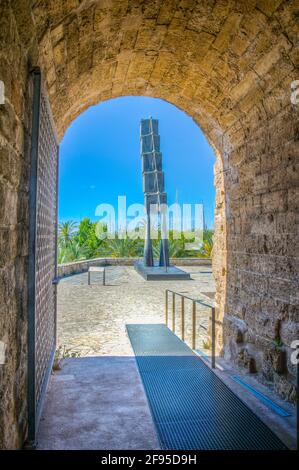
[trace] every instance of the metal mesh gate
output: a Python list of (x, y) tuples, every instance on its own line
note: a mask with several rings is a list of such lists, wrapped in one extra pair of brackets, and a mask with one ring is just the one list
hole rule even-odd
[(29, 414), (28, 431), (28, 441), (34, 443), (43, 400), (52, 366), (56, 344), (56, 284), (57, 262), (57, 188), (58, 166), (58, 145), (47, 97), (41, 81), (41, 75), (39, 69), (34, 69), (33, 74), (33, 102), (31, 156), (30, 197), (29, 257), (29, 267), (28, 280), (29, 286), (28, 299), (29, 303), (28, 332), (28, 410)]

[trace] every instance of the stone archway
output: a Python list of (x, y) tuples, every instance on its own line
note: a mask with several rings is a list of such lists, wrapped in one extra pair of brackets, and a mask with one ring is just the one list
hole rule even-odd
[(3, 379), (5, 394), (5, 415), (11, 431), (3, 430), (3, 441), (7, 447), (19, 445), (26, 431), (26, 273), (27, 241), (23, 234), (27, 232), (28, 166), (28, 144), (30, 132), (30, 87), (28, 83), (28, 65), (40, 65), (44, 74), (58, 132), (61, 137), (72, 120), (91, 104), (122, 95), (142, 95), (163, 98), (191, 115), (205, 133), (218, 156), (215, 168), (216, 200), (216, 231), (214, 269), (217, 283), (218, 319), (224, 319), (223, 349), (226, 357), (260, 374), (263, 380), (271, 381), (282, 396), (295, 400), (295, 370), (290, 362), (291, 342), (299, 334), (296, 313), (296, 264), (293, 240), (298, 229), (296, 223), (298, 175), (296, 160), (298, 133), (298, 106), (290, 102), (291, 84), (297, 78), (298, 52), (296, 45), (298, 33), (296, 2), (292, 0), (253, 0), (242, 2), (231, 0), (143, 0), (75, 0), (50, 2), (23, 0), (12, 2), (6, 0), (1, 6), (2, 79), (6, 90), (6, 102), (0, 113), (0, 132), (5, 164), (1, 169), (3, 217), (3, 245), (10, 243), (2, 262), (3, 292), (5, 307), (4, 339), (9, 345), (10, 353)]

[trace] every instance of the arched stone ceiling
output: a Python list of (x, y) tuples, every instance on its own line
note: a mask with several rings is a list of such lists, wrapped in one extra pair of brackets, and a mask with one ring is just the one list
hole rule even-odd
[(243, 139), (252, 126), (257, 126), (280, 106), (284, 106), (289, 97), (285, 91), (295, 75), (294, 71), (298, 55), (295, 48), (298, 35), (296, 1), (266, 0), (248, 0), (244, 1), (224, 0), (54, 0), (31, 0), (31, 20), (33, 24), (39, 48), (39, 62), (45, 75), (54, 116), (61, 136), (72, 120), (87, 107), (103, 100), (126, 95), (142, 95), (162, 98), (172, 103), (191, 115), (204, 131), (212, 144), (219, 150), (223, 150), (225, 142), (236, 144)]

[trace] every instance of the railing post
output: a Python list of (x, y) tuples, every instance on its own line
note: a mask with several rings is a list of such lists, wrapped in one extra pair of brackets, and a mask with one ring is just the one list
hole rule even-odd
[(196, 346), (196, 303), (193, 299), (192, 304), (192, 349), (194, 350)]
[(215, 325), (216, 321), (215, 316), (215, 309), (216, 308), (212, 307), (212, 326), (211, 330), (212, 338), (212, 352), (211, 350), (212, 356), (211, 361), (212, 365), (212, 369), (216, 367), (215, 354), (215, 347), (216, 337), (215, 339), (216, 333), (215, 329), (216, 331)]
[(172, 331), (175, 332), (175, 294), (173, 291), (172, 296)]
[(184, 301), (184, 296), (181, 296), (181, 326), (182, 338), (183, 342), (185, 338), (185, 318)]
[(166, 290), (165, 293), (165, 321), (167, 327), (168, 325), (168, 290)]

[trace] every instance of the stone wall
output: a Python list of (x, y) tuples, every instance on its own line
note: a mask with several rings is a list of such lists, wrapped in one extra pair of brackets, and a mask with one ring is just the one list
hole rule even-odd
[(30, 44), (19, 30), (19, 25), (9, 1), (1, 1), (0, 8), (0, 78), (5, 84), (5, 103), (0, 105), (0, 339), (6, 346), (5, 361), (0, 367), (0, 448), (12, 449), (20, 447), (25, 439), (27, 422), (27, 383), (27, 283), (28, 225), (28, 195), (30, 108), (26, 105), (30, 100), (30, 90), (28, 86), (28, 65)]
[(216, 354), (223, 355), (223, 332), (222, 323), (225, 311), (226, 297), (227, 264), (226, 241), (227, 236), (226, 231), (226, 207), (224, 195), (224, 178), (225, 174), (223, 170), (223, 166), (219, 154), (217, 160), (214, 166), (214, 182), (216, 191), (215, 206), (215, 230), (214, 234), (212, 258), (213, 262), (213, 272), (216, 283), (216, 292), (215, 299), (216, 311), (215, 309), (217, 323), (215, 328), (216, 340)]
[[(86, 272), (90, 266), (133, 266), (135, 262), (140, 259), (138, 258), (127, 257), (129, 258), (98, 258), (85, 260), (58, 265), (57, 273), (59, 277), (64, 277), (72, 274)], [(211, 266), (211, 259), (207, 258), (172, 258), (169, 263), (179, 266)]]
[[(298, 308), (299, 295), (298, 274), (298, 153), (298, 108), (291, 105), (288, 89), (281, 97), (280, 104), (275, 107), (276, 114), (269, 119), (268, 114), (272, 109), (267, 99), (260, 119), (252, 121), (247, 118), (247, 126), (252, 130), (245, 141), (231, 152), (228, 159), (231, 165), (225, 175), (227, 214), (227, 258), (226, 299), (224, 323), (225, 344), (224, 349), (225, 356), (259, 375), (264, 382), (274, 385), (274, 389), (284, 398), (295, 402), (296, 394), (296, 367), (290, 363), (291, 342), (299, 337)], [(280, 74), (275, 85), (280, 89), (285, 71), (280, 67)], [(271, 81), (275, 80), (275, 72), (272, 68)]]
[(298, 78), (298, 2), (294, 0), (253, 0), (241, 2), (233, 0), (143, 0), (57, 0), (48, 2), (28, 0), (2, 0), (0, 7), (0, 78), (5, 84), (6, 101), (0, 108), (0, 251), (0, 293), (1, 299), (0, 340), (7, 344), (6, 363), (0, 366), (0, 447), (17, 448), (24, 439), (26, 424), (26, 279), (28, 224), (28, 150), (31, 101), (27, 75), (31, 65), (41, 65), (58, 130), (61, 137), (72, 120), (90, 105), (112, 98), (125, 95), (146, 95), (167, 100), (186, 112), (198, 123), (215, 149), (217, 160), (215, 168), (216, 198), (216, 227), (214, 257), (214, 271), (217, 283), (217, 317), (224, 320), (223, 341), (221, 327), (218, 332), (218, 349), (239, 365), (257, 373), (283, 396), (293, 401), (295, 394), (294, 380), (295, 372), (290, 362), (291, 340), (298, 338), (298, 167), (298, 106), (290, 101), (291, 83)]

